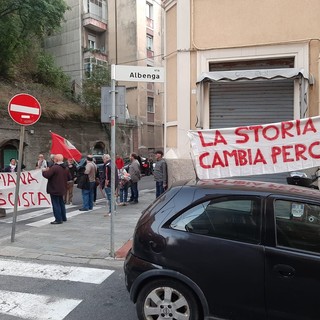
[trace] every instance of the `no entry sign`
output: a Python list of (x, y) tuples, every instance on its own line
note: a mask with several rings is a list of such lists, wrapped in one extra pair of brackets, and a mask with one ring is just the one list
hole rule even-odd
[(13, 97), (10, 101), (8, 105), (8, 110), (9, 114), (13, 120), (17, 123), (21, 125), (27, 126), (28, 125), (32, 125), (38, 121), (41, 115), (41, 108), (40, 104), (36, 98), (31, 95), (27, 94), (18, 94)]

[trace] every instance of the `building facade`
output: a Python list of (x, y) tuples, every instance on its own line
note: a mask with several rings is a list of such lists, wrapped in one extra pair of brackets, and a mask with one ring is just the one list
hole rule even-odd
[[(166, 74), (165, 97), (165, 145), (166, 157), (171, 164), (172, 180), (178, 180), (186, 177), (186, 172), (194, 178), (194, 172), (190, 154), (190, 147), (187, 132), (191, 129), (221, 128), (270, 123), (319, 115), (319, 82), (320, 22), (316, 15), (320, 9), (320, 2), (316, 0), (304, 2), (296, 0), (241, 0), (237, 1), (227, 0), (165, 0), (164, 4), (165, 10), (165, 60)], [(272, 180), (283, 181), (284, 176), (275, 178), (268, 176)], [(183, 164), (187, 171), (174, 170)]]
[[(156, 1), (150, 0), (146, 1), (136, 0), (65, 0), (71, 9), (66, 12), (65, 19), (60, 32), (48, 38), (45, 43), (45, 49), (54, 56), (57, 64), (72, 78), (72, 88), (75, 95), (81, 94), (83, 78), (89, 77), (95, 65), (106, 66), (113, 64), (143, 66), (162, 66), (163, 35), (162, 31), (163, 9)], [(116, 138), (117, 142), (116, 152), (125, 156), (132, 152), (136, 152), (141, 155), (147, 157), (157, 149), (163, 149), (163, 84), (132, 82), (119, 82), (117, 85), (126, 87), (126, 123), (117, 125)]]

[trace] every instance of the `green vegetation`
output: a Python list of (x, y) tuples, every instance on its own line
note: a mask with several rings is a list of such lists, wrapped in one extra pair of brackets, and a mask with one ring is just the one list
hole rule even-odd
[(101, 98), (101, 86), (109, 86), (111, 82), (111, 75), (110, 66), (97, 66), (96, 64), (91, 72), (86, 74), (87, 78), (83, 82), (83, 100), (86, 106), (92, 109), (92, 111), (98, 111), (100, 114)]
[[(34, 57), (34, 47), (39, 48), (37, 61), (40, 65), (34, 65), (35, 69), (33, 72), (38, 75), (42, 74), (42, 81), (44, 74), (44, 69), (43, 62), (47, 61), (49, 64), (53, 62), (44, 55), (41, 49), (41, 44), (44, 38), (59, 28), (63, 20), (64, 14), (68, 8), (64, 0), (0, 0), (0, 77), (7, 79), (15, 78), (21, 69), (21, 62)], [(52, 68), (52, 64), (47, 67), (47, 72), (59, 73), (58, 68)], [(52, 83), (52, 75), (47, 73), (48, 77), (44, 82)], [(60, 75), (55, 76), (60, 78)]]
[(33, 80), (39, 83), (62, 90), (63, 91), (70, 86), (70, 78), (63, 72), (61, 68), (56, 67), (52, 56), (44, 52), (39, 52), (36, 63), (36, 69), (33, 75)]
[(5, 88), (10, 83), (24, 91), (27, 88), (29, 92), (34, 92), (37, 96), (41, 94), (43, 99), (48, 96), (47, 103), (47, 113), (54, 117), (64, 117), (72, 112), (66, 108), (66, 100), (63, 101), (64, 108), (60, 110), (48, 106), (59, 105), (58, 97), (61, 98), (60, 92), (64, 93), (64, 98), (82, 105), (88, 112), (85, 114), (96, 118), (100, 118), (101, 85), (110, 85), (110, 69), (108, 65), (91, 64), (90, 67), (94, 68), (85, 74), (87, 78), (83, 81), (83, 90), (81, 96), (73, 96), (74, 92), (71, 91), (71, 82), (69, 76), (64, 73), (62, 69), (56, 66), (54, 59), (49, 53), (45, 52), (43, 45), (45, 38), (57, 31), (58, 33), (64, 18), (64, 14), (69, 8), (64, 0), (0, 0), (0, 80), (7, 84), (1, 86)]

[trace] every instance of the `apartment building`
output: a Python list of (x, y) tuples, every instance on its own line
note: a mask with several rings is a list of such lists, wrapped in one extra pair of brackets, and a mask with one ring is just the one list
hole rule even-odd
[[(186, 173), (194, 177), (194, 172), (190, 154), (190, 145), (187, 133), (190, 129), (212, 129), (271, 123), (319, 115), (319, 83), (320, 21), (317, 16), (320, 11), (320, 2), (316, 0), (305, 1), (293, 0), (237, 0), (165, 0), (164, 4), (165, 12), (165, 65), (166, 69), (165, 100), (165, 153), (171, 164), (173, 180), (186, 178)], [(275, 176), (269, 175), (270, 180), (284, 181), (285, 174)], [(175, 170), (183, 164), (185, 170)]]
[[(45, 43), (45, 49), (54, 56), (57, 64), (72, 78), (72, 88), (75, 95), (81, 94), (83, 78), (89, 77), (95, 65), (104, 66), (113, 64), (122, 65), (147, 66), (162, 66), (163, 40), (162, 26), (163, 12), (160, 1), (146, 0), (65, 0), (70, 8), (66, 15), (60, 32), (48, 38)], [(116, 152), (125, 156), (131, 152), (135, 152), (148, 158), (157, 149), (163, 149), (163, 84), (132, 82), (117, 82), (118, 86), (125, 86), (126, 122), (117, 125), (116, 138)], [(97, 141), (92, 146), (93, 152), (109, 152), (111, 142)]]

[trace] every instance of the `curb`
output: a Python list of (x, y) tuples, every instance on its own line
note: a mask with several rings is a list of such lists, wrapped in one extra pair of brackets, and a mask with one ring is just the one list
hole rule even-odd
[(129, 250), (131, 249), (132, 245), (132, 240), (128, 240), (121, 248), (116, 251), (115, 256), (116, 259), (124, 259), (126, 256)]

